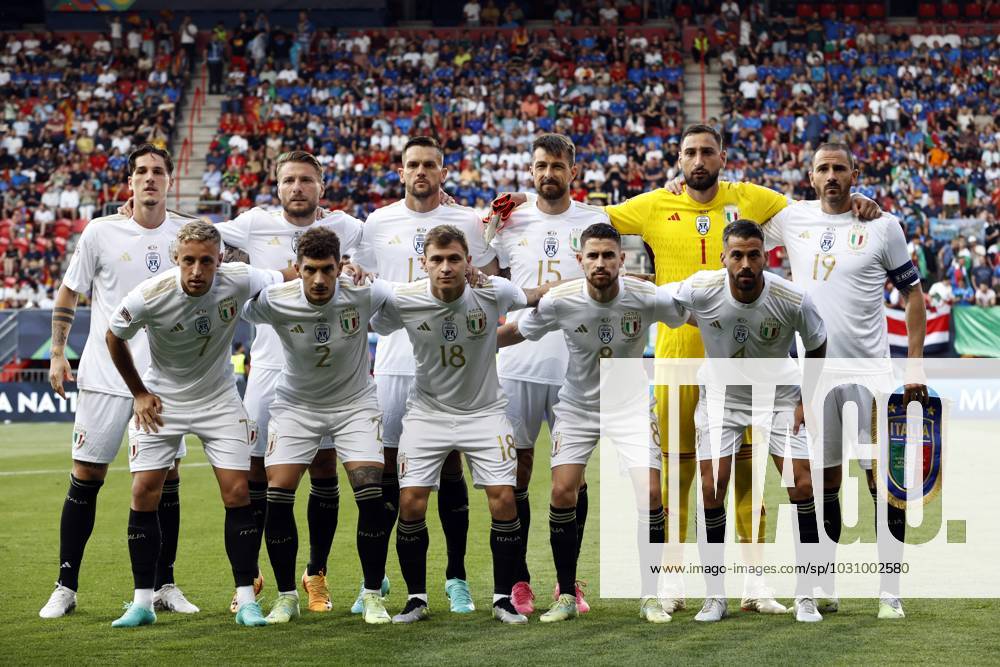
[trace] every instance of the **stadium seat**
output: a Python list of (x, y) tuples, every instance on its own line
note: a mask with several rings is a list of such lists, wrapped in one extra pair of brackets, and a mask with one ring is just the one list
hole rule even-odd
[(931, 2), (923, 2), (918, 5), (917, 14), (918, 18), (922, 20), (933, 20), (937, 18), (937, 6)]
[(989, 10), (989, 20), (1000, 20), (1000, 3), (995, 2), (990, 5)]
[(675, 9), (674, 14), (677, 19), (681, 21), (691, 18), (693, 14), (692, 10), (690, 6), (684, 3), (680, 3)]
[(843, 6), (843, 18), (855, 20), (860, 19), (862, 15), (862, 8), (860, 4), (856, 3), (848, 3)]
[(955, 20), (959, 18), (961, 12), (959, 6), (953, 2), (943, 2), (940, 9), (942, 18), (949, 20)]
[(811, 3), (803, 2), (799, 2), (796, 8), (796, 16), (801, 19), (810, 19), (815, 10), (815, 6)]
[(865, 5), (865, 15), (868, 19), (877, 20), (884, 20), (886, 17), (886, 12), (884, 3), (880, 2), (870, 2)]
[(838, 14), (837, 7), (838, 7), (836, 3), (825, 2), (819, 5), (820, 18), (829, 20), (836, 19)]
[(965, 7), (965, 18), (972, 20), (982, 19), (983, 10), (982, 5), (977, 2), (969, 2)]

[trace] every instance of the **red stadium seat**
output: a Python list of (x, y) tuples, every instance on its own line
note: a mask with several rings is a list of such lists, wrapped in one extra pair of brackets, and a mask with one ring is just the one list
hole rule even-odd
[(861, 18), (862, 14), (862, 8), (860, 4), (856, 3), (848, 3), (843, 6), (843, 16), (848, 19), (856, 20)]
[(53, 233), (56, 238), (61, 238), (65, 239), (70, 237), (73, 233), (72, 225), (68, 224), (62, 225), (57, 225)]
[(923, 2), (918, 5), (917, 15), (921, 20), (932, 20), (937, 18), (937, 8), (935, 4), (931, 2)]
[(819, 6), (819, 12), (822, 19), (833, 19), (837, 18), (837, 4), (833, 3), (825, 2)]
[(15, 287), (17, 281), (14, 276), (7, 276), (4, 281), (4, 287)]
[(799, 2), (796, 8), (796, 16), (801, 19), (807, 19), (811, 18), (816, 8), (811, 3)]
[(87, 226), (88, 222), (86, 219), (80, 218), (81, 219), (74, 220), (72, 229), (74, 234), (78, 234), (83, 232), (84, 228)]
[(674, 12), (675, 17), (679, 20), (690, 19), (693, 14), (692, 10), (690, 6), (684, 3), (679, 3)]
[(994, 3), (990, 5), (989, 12), (989, 18), (992, 20), (1000, 20), (1000, 3)]
[(941, 6), (941, 17), (950, 20), (955, 20), (959, 18), (961, 13), (960, 7), (955, 2), (944, 2)]
[(884, 20), (886, 17), (886, 11), (884, 3), (880, 2), (870, 2), (865, 5), (865, 14), (868, 19), (879, 20)]
[(53, 243), (54, 247), (60, 255), (64, 255), (66, 250), (67, 244), (67, 240), (58, 236)]
[(965, 7), (965, 16), (969, 19), (978, 19), (982, 18), (983, 10), (982, 6), (977, 2), (969, 2)]
[(46, 247), (46, 243), (44, 238), (37, 238), (34, 245), (36, 250), (40, 252), (44, 252), (47, 248)]

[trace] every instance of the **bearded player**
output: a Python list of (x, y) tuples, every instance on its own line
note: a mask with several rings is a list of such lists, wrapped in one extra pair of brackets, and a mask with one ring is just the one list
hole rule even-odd
[[(821, 200), (797, 203), (781, 211), (765, 229), (768, 246), (784, 246), (790, 260), (793, 281), (811, 295), (830, 331), (830, 361), (824, 369), (824, 385), (833, 388), (823, 408), (824, 489), (823, 512), (827, 534), (834, 545), (839, 541), (842, 525), (839, 495), (843, 472), (843, 412), (845, 403), (852, 402), (858, 407), (857, 438), (848, 438), (863, 447), (872, 443), (873, 395), (866, 387), (854, 383), (859, 373), (869, 376), (867, 385), (886, 395), (896, 387), (891, 370), (882, 292), (887, 278), (895, 285), (905, 303), (909, 358), (922, 358), (926, 324), (926, 311), (918, 272), (912, 263), (900, 221), (889, 213), (870, 223), (858, 219), (851, 210), (850, 191), (860, 172), (848, 145), (831, 143), (821, 145), (814, 154), (810, 180)], [(890, 566), (901, 561), (906, 525), (905, 509), (886, 504), (886, 527), (892, 537), (878, 539), (879, 561), (891, 565), (882, 572), (878, 619), (904, 618), (899, 588), (899, 569)], [(817, 601), (820, 611), (834, 612), (839, 608), (832, 575), (822, 583), (823, 593)], [(870, 452), (859, 456), (876, 508), (876, 527), (880, 524), (878, 495)], [(904, 385), (904, 403), (916, 400), (926, 403), (928, 390), (924, 384), (914, 383)]]
[[(596, 223), (608, 223), (608, 217), (599, 208), (575, 201), (569, 196), (569, 187), (580, 170), (575, 163), (575, 147), (568, 137), (558, 134), (542, 134), (534, 140), (531, 170), (538, 198), (515, 209), (503, 229), (492, 241), (502, 274), (523, 289), (537, 287), (549, 281), (570, 280), (583, 277), (577, 255), (580, 250), (581, 232)], [(561, 332), (553, 330), (539, 339), (523, 343), (516, 348), (501, 348), (498, 361), (498, 375), (508, 402), (507, 413), (513, 428), (518, 461), (515, 494), (522, 534), (523, 548), (526, 556), (531, 513), (528, 492), (534, 460), (534, 446), (544, 420), (552, 430), (555, 419), (554, 407), (558, 401), (559, 391), (565, 380), (568, 355), (566, 342)], [(524, 557), (522, 570), (512, 592), (512, 602), (521, 614), (532, 614), (534, 596), (530, 583), (530, 574)], [(582, 479), (576, 502), (577, 543), (581, 545), (588, 507), (587, 485)], [(576, 585), (576, 604), (580, 614), (589, 610), (581, 585)], [(520, 321), (529, 311), (523, 310), (511, 313), (509, 321)]]

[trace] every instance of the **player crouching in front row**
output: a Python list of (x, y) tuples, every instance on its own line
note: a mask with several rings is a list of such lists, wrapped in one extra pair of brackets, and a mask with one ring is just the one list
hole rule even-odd
[[(160, 549), (160, 529), (156, 512), (165, 478), (187, 433), (198, 435), (216, 475), (226, 510), (225, 543), (236, 585), (239, 607), (236, 619), (242, 626), (266, 624), (253, 592), (259, 534), (251, 511), (247, 479), (249, 452), (257, 428), (247, 417), (234, 382), (229, 353), (241, 305), (269, 285), (283, 280), (280, 272), (259, 270), (242, 263), (222, 264), (220, 233), (209, 223), (198, 221), (185, 224), (178, 233), (175, 257), (178, 267), (141, 283), (125, 297), (112, 316), (106, 338), (111, 358), (134, 398), (135, 425), (129, 432), (129, 467), (133, 474), (131, 507), (128, 526), (128, 543), (135, 587), (134, 601), (113, 627), (132, 627), (156, 622), (152, 606), (154, 572)], [(152, 358), (148, 369), (140, 379), (127, 342), (145, 327)]]
[(476, 486), (485, 489), (492, 518), (490, 542), (493, 557), (494, 589), (493, 616), (504, 623), (524, 624), (528, 619), (513, 608), (509, 595), (520, 569), (521, 537), (514, 496), (516, 476), (516, 453), (511, 426), (505, 412), (507, 399), (501, 391), (496, 370), (496, 342), (498, 319), (509, 311), (536, 305), (547, 287), (523, 290), (504, 279), (495, 277), (476, 289), (467, 286), (465, 274), (471, 260), (467, 241), (463, 233), (451, 225), (439, 225), (426, 234), (421, 262), (429, 278), (397, 286), (371, 324), (380, 335), (404, 328), (413, 345), (416, 364), (415, 385), (410, 395), (399, 444), (397, 467), (400, 486), (400, 516), (397, 528), (397, 554), (410, 597), (403, 611), (392, 619), (396, 623), (411, 623), (428, 618), (426, 567), (429, 540), (425, 518), (430, 491), (437, 486), (445, 459), (453, 449), (465, 453)]
[(373, 624), (390, 623), (380, 591), (385, 571), (388, 535), (383, 520), (381, 418), (374, 383), (369, 373), (367, 325), (392, 291), (389, 283), (380, 280), (357, 286), (341, 272), (340, 242), (336, 234), (328, 229), (312, 228), (299, 238), (295, 268), (301, 278), (263, 291), (244, 306), (243, 317), (252, 323), (272, 325), (282, 343), (284, 363), (270, 410), (270, 428), (264, 462), (268, 478), (265, 541), (280, 594), (267, 618), (268, 624), (286, 623), (299, 615), (299, 600), (295, 584), (295, 568), (298, 538), (293, 509), (296, 491), (302, 476), (318, 452), (323, 436), (330, 436), (350, 479), (359, 511), (356, 541), (364, 578), (362, 597), (364, 621)]

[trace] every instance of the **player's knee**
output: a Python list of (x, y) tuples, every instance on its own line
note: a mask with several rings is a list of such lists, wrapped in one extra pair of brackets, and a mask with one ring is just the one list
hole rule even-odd
[(179, 479), (179, 467), (182, 459), (176, 459), (173, 466), (168, 470), (166, 478), (169, 481), (174, 481)]
[(400, 518), (409, 521), (416, 521), (425, 517), (426, 515), (428, 501), (426, 496), (408, 491), (407, 489), (402, 489), (400, 495), (399, 506)]
[(842, 466), (836, 466), (825, 468), (823, 472), (823, 479), (824, 489), (833, 491), (840, 488), (842, 481)]
[(495, 487), (488, 493), (488, 498), (490, 513), (493, 518), (500, 520), (510, 520), (516, 518), (516, 507), (513, 487), (507, 486)]
[(813, 497), (813, 485), (810, 477), (807, 473), (806, 475), (796, 476), (794, 487), (789, 489), (789, 495), (790, 499), (795, 501), (806, 500)]
[(82, 481), (103, 481), (106, 477), (108, 469), (108, 464), (95, 463), (73, 460), (72, 472), (73, 476)]
[(131, 504), (132, 509), (139, 511), (155, 511), (158, 507), (163, 485), (161, 476), (155, 475), (145, 475), (139, 474), (133, 478), (131, 490), (132, 497)]
[(219, 478), (220, 491), (223, 503), (225, 507), (230, 508), (241, 507), (249, 504), (250, 500), (247, 479), (244, 475), (231, 475), (224, 478)]
[(577, 504), (579, 488), (576, 484), (566, 484), (553, 482), (551, 494), (551, 504), (555, 507), (572, 507)]
[(531, 449), (517, 450), (517, 488), (526, 488), (530, 482), (532, 474), (534, 458), (534, 450)]
[(309, 468), (310, 477), (322, 479), (336, 477), (337, 473), (337, 465), (336, 450), (331, 449), (319, 450)]

